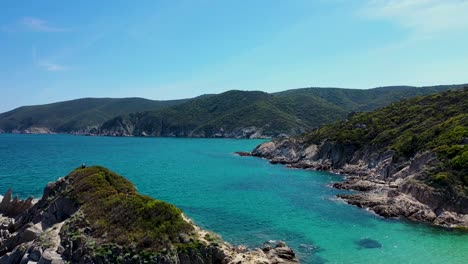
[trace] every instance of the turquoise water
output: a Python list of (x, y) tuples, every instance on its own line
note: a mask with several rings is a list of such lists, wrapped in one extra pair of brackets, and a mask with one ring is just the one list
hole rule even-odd
[[(339, 191), (328, 187), (328, 183), (341, 180), (340, 176), (322, 172), (288, 169), (278, 165), (272, 165), (262, 159), (234, 156), (233, 151), (248, 151), (263, 141), (255, 140), (206, 139), (85, 137), (62, 135), (0, 135), (0, 192), (5, 192), (8, 187), (13, 187), (14, 193), (24, 197), (29, 195), (40, 196), (46, 183), (66, 174), (82, 163), (103, 165), (127, 177), (134, 182), (140, 192), (176, 205), (203, 227), (218, 233), (226, 240), (234, 244), (246, 244), (252, 247), (257, 247), (267, 240), (284, 240), (295, 249), (303, 263), (468, 263), (468, 234), (453, 232), (402, 221), (383, 219), (367, 211), (345, 204), (334, 198)], [(359, 248), (356, 241), (363, 238), (375, 239), (382, 244), (381, 248)]]

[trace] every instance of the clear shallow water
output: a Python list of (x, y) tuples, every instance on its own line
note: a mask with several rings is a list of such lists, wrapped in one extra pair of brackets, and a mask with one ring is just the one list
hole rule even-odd
[[(83, 162), (89, 165), (95, 164), (105, 166), (133, 181), (140, 192), (172, 203), (181, 208), (202, 227), (221, 234), (224, 239), (234, 244), (246, 244), (256, 248), (267, 240), (284, 240), (296, 250), (302, 263), (468, 263), (468, 234), (446, 231), (408, 222), (383, 219), (364, 210), (344, 204), (333, 197), (340, 191), (327, 187), (329, 183), (340, 180), (341, 176), (320, 172), (288, 169), (278, 165), (272, 165), (262, 159), (234, 156), (233, 151), (248, 151), (263, 141), (257, 140), (206, 139), (88, 137), (61, 135), (0, 135), (0, 193), (4, 193), (8, 187), (13, 187), (14, 193), (24, 197), (31, 195), (40, 196), (46, 183), (66, 174)], [(370, 238), (380, 242), (383, 247), (374, 249), (359, 248), (355, 242), (363, 238)]]

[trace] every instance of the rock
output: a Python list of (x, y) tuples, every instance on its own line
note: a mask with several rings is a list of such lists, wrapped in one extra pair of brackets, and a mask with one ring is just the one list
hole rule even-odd
[(3, 197), (2, 202), (0, 204), (0, 211), (1, 213), (5, 213), (11, 201), (12, 194), (12, 190), (13, 189), (9, 188)]
[(244, 253), (248, 251), (248, 248), (244, 245), (240, 245), (236, 247), (235, 250), (237, 253)]
[(271, 262), (272, 263), (298, 263), (294, 251), (286, 245), (283, 241), (279, 241), (273, 249), (270, 244), (272, 243), (265, 243), (263, 247), (262, 246), (262, 251)]
[(366, 248), (368, 249), (379, 248), (383, 247), (381, 246), (383, 245), (376, 240), (375, 240), (368, 238), (364, 238), (357, 241), (356, 240), (356, 244), (360, 247), (358, 248)]
[(12, 252), (5, 255), (0, 258), (0, 264), (13, 264), (20, 263), (22, 259), (26, 252), (26, 248), (22, 245), (17, 245), (12, 251)]
[(285, 247), (281, 247), (275, 248), (277, 254), (279, 258), (289, 260), (294, 260), (295, 258), (295, 254), (292, 249), (289, 248), (289, 247), (283, 246)]
[(283, 241), (279, 241), (276, 246), (276, 248), (282, 247), (286, 247), (286, 243)]
[(1, 213), (6, 216), (14, 218), (30, 208), (33, 204), (33, 197), (30, 197), (26, 200), (20, 200), (17, 195), (12, 201), (11, 199), (12, 195), (12, 191), (10, 187), (5, 195), (0, 204), (0, 213)]
[(29, 254), (29, 259), (33, 261), (39, 261), (41, 257), (43, 252), (42, 248), (38, 246), (35, 246), (31, 248)]
[(39, 230), (34, 226), (32, 226), (28, 228), (20, 233), (20, 238), (21, 243), (28, 242), (34, 240), (39, 237), (39, 235), (41, 232), (41, 230)]
[(30, 263), (30, 260), (26, 254), (22, 257), (22, 258), (20, 262), (18, 263), (21, 264), (26, 264)]
[(236, 154), (236, 155), (244, 157), (247, 156), (252, 156), (251, 152), (245, 152), (239, 151), (234, 153)]
[(61, 257), (56, 252), (52, 252), (52, 251), (47, 250), (45, 251), (44, 251), (38, 263), (39, 264), (63, 264), (65, 263)]
[(468, 216), (466, 215), (462, 215), (451, 212), (445, 211), (442, 212), (442, 213), (435, 218), (434, 222), (439, 225), (447, 227), (452, 228), (466, 227), (468, 224)]

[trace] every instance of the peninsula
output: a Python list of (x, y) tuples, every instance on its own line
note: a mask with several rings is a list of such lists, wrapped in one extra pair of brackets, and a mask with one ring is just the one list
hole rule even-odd
[(335, 188), (360, 191), (355, 193), (338, 195), (350, 204), (369, 209), (385, 217), (402, 217), (450, 228), (468, 228), (468, 88), (460, 90), (451, 91), (405, 100), (371, 112), (352, 115), (347, 120), (328, 125), (299, 136), (279, 139), (261, 144), (253, 150), (252, 155), (269, 159), (274, 163), (285, 164), (290, 167), (330, 171), (346, 175), (346, 181), (333, 184)]
[(197, 226), (174, 205), (139, 194), (133, 184), (123, 177), (104, 167), (77, 168), (67, 176), (47, 185), (41, 199), (36, 201), (31, 197), (26, 200), (13, 199), (10, 189), (0, 203), (1, 222), (0, 227), (0, 263), (18, 264), (23, 263), (160, 263), (168, 264), (185, 263), (281, 263), (292, 264), (298, 262), (293, 251), (283, 242), (267, 243), (260, 249), (249, 250), (244, 246), (233, 247), (215, 234), (204, 230)]

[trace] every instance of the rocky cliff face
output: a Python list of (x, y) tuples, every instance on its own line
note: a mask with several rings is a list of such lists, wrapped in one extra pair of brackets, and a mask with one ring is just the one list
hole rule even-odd
[(47, 185), (42, 198), (36, 202), (31, 198), (23, 201), (16, 198), (12, 200), (11, 190), (8, 191), (0, 204), (0, 263), (149, 263), (162, 263), (166, 264), (195, 263), (297, 263), (294, 252), (282, 242), (275, 245), (266, 245), (261, 249), (249, 250), (243, 246), (235, 248), (223, 241), (215, 234), (204, 230), (197, 226), (173, 206), (135, 193), (134, 188), (129, 182), (104, 168), (93, 167), (76, 170), (66, 177)]
[(368, 208), (385, 217), (403, 217), (451, 228), (468, 227), (468, 196), (462, 191), (448, 187), (442, 188), (436, 188), (425, 183), (427, 171), (432, 166), (438, 162), (437, 156), (430, 151), (420, 152), (408, 159), (399, 159), (395, 162), (393, 150), (380, 152), (368, 146), (359, 148), (351, 144), (341, 144), (326, 140), (319, 144), (312, 144), (297, 138), (288, 138), (261, 144), (253, 150), (252, 155), (269, 159), (271, 163), (278, 163), (285, 164), (290, 167), (298, 168), (324, 170), (346, 175), (346, 181), (333, 184), (334, 188), (356, 190), (361, 192), (353, 194), (340, 195), (345, 201), (356, 206)]
[(266, 132), (265, 134), (263, 128), (258, 128), (254, 126), (244, 127), (238, 127), (231, 129), (220, 127), (199, 128), (189, 125), (181, 127), (176, 126), (176, 127), (167, 125), (162, 122), (158, 122), (158, 125), (150, 124), (147, 125), (143, 122), (139, 122), (136, 117), (127, 118), (118, 117), (102, 125), (96, 134), (106, 136), (141, 136), (164, 137), (184, 137), (207, 138), (265, 138), (281, 136), (280, 134)]

